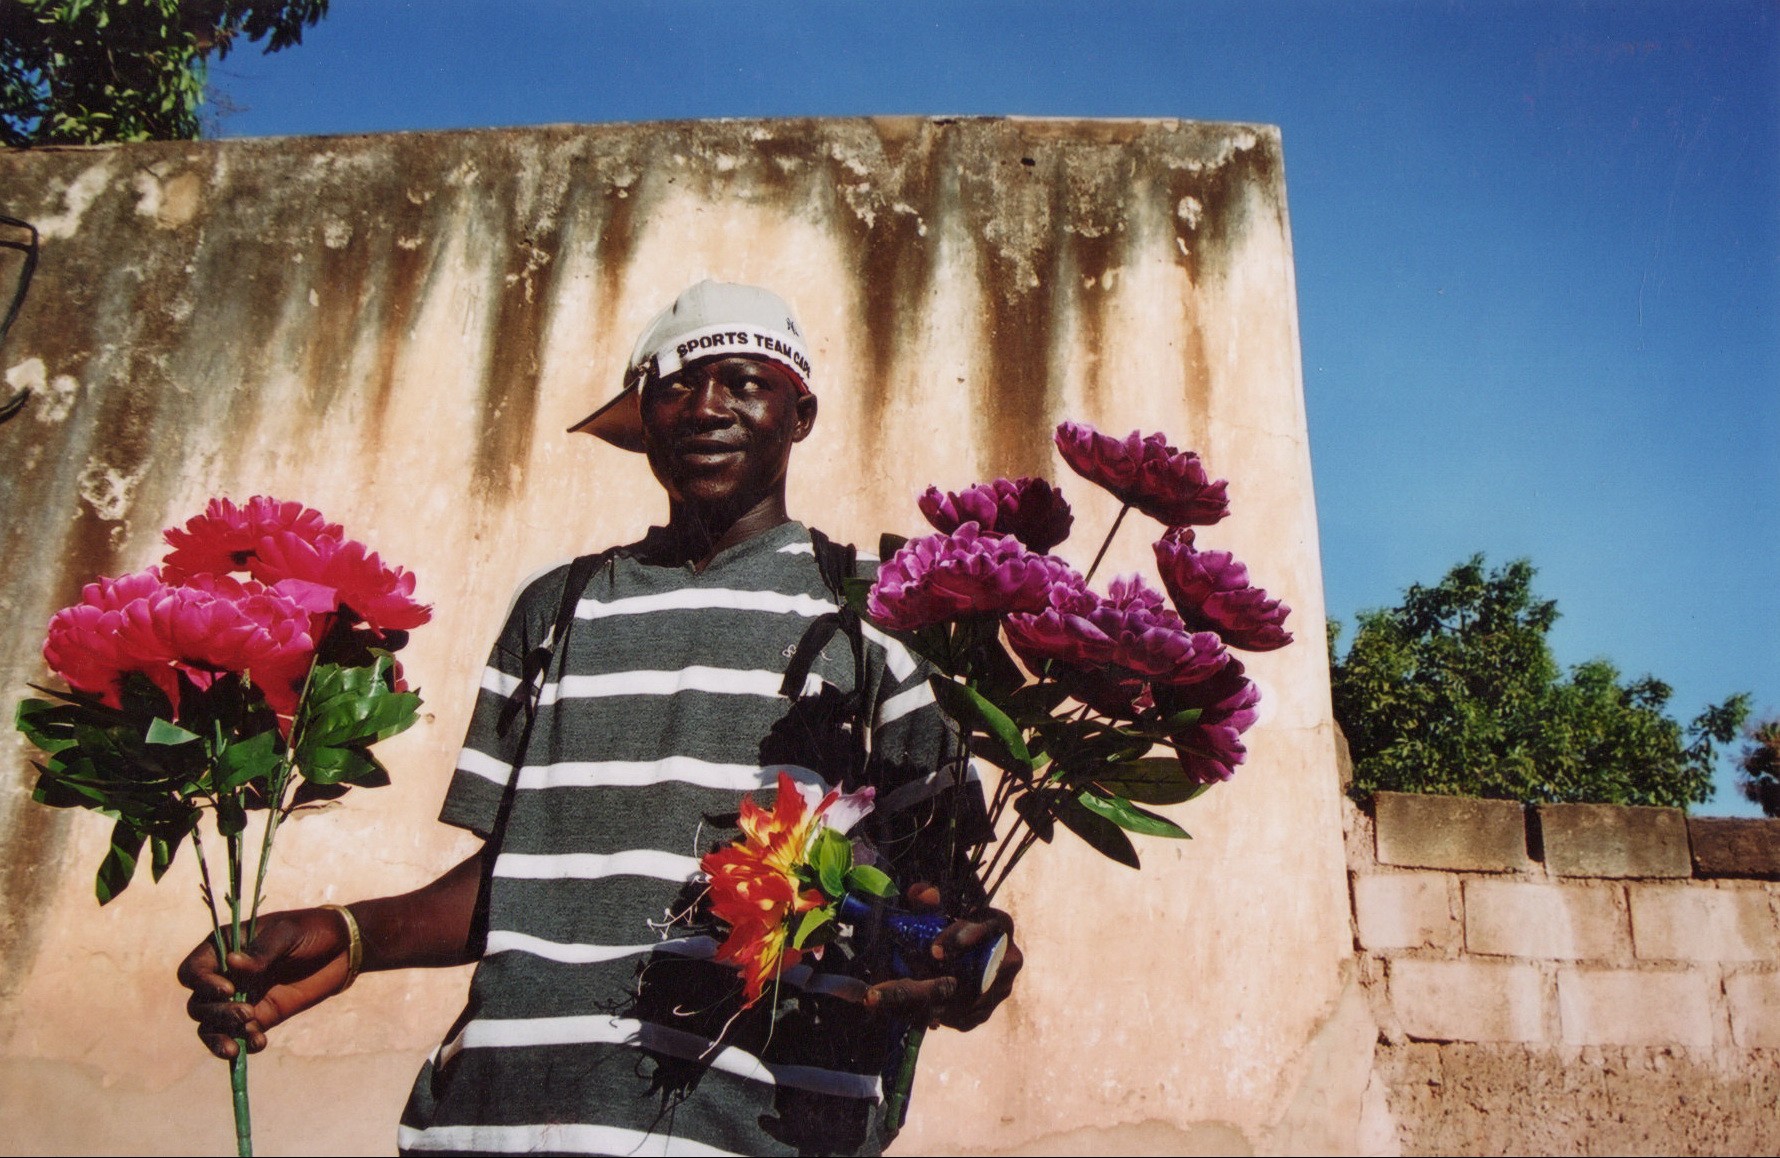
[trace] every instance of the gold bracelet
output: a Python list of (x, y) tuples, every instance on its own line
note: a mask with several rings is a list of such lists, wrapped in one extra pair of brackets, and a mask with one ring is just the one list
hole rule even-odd
[(326, 904), (320, 907), (338, 913), (344, 921), (348, 935), (347, 961), (348, 963), (346, 980), (335, 993), (342, 993), (351, 987), (361, 970), (363, 959), (363, 942), (359, 926), (354, 916), (346, 906), (337, 904)]

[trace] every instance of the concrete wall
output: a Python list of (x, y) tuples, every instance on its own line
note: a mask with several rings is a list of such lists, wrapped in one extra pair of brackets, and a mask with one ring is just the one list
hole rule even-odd
[(1678, 810), (1569, 804), (1527, 810), (1513, 802), (1380, 793), (1369, 815), (1350, 808), (1350, 875), (1364, 986), (1380, 1031), (1366, 1145), (1381, 1153), (1775, 1153), (1780, 1140), (1780, 821), (1691, 820)]
[[(417, 574), (438, 615), (403, 657), (430, 714), (388, 749), (396, 784), (294, 822), (280, 838), (275, 904), (351, 899), (414, 887), (467, 853), (466, 838), (433, 822), (482, 658), (515, 581), (542, 564), (637, 535), (664, 507), (639, 459), (560, 432), (613, 389), (634, 331), (679, 289), (702, 275), (774, 285), (792, 299), (815, 343), (823, 417), (793, 467), (793, 511), (843, 537), (918, 529), (914, 493), (1009, 472), (1060, 472), (1047, 433), (1060, 418), (1168, 432), (1231, 480), (1235, 514), (1204, 540), (1237, 552), (1294, 611), (1300, 644), (1252, 662), (1268, 698), (1238, 779), (1179, 812), (1194, 842), (1145, 842), (1141, 877), (1063, 844), (1033, 858), (1007, 896), (1029, 954), (1019, 993), (990, 1028), (932, 1040), (903, 1152), (1354, 1149), (1375, 1029), (1353, 968), (1321, 625), (1323, 617), (1280, 142), (1272, 128), (1191, 123), (886, 119), (546, 128), (469, 133), (41, 150), (0, 155), (0, 209), (44, 230), (43, 261), (31, 299), (0, 356), (6, 382), (35, 390), (24, 414), (1, 427), (0, 688), (39, 678), (42, 625), (92, 575), (137, 569), (159, 556), (158, 533), (216, 494), (300, 497)], [(167, 1153), (228, 1147), (224, 1072), (192, 1040), (170, 969), (205, 928), (190, 859), (100, 911), (90, 892), (107, 825), (31, 806), (25, 753), (9, 741), (0, 771), (0, 1150)], [(253, 1067), (261, 1152), (387, 1152), (410, 1075), (458, 1010), (465, 976), (375, 976), (287, 1029)], [(1112, 519), (1111, 503), (1064, 479), (1085, 543)], [(1133, 531), (1113, 550), (1113, 567), (1146, 565), (1147, 538)]]

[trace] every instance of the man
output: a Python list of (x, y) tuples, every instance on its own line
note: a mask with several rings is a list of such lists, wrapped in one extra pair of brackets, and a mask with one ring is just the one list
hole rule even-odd
[(944, 974), (885, 980), (872, 957), (830, 950), (816, 967), (793, 970), (756, 1006), (743, 1010), (737, 972), (710, 959), (716, 943), (699, 929), (698, 855), (725, 842), (742, 794), (772, 788), (771, 769), (788, 764), (879, 795), (867, 834), (914, 904), (969, 910), (975, 882), (957, 871), (981, 813), (974, 786), (956, 784), (953, 742), (925, 684), (926, 671), (894, 640), (874, 630), (811, 631), (838, 622), (834, 552), (786, 513), (784, 488), (792, 449), (810, 433), (818, 411), (802, 336), (786, 304), (763, 289), (704, 282), (686, 291), (638, 339), (621, 394), (577, 427), (644, 455), (669, 497), (670, 519), (639, 542), (552, 572), (524, 588), (495, 647), (441, 819), (482, 835), (485, 848), (428, 886), (407, 895), (271, 915), (229, 968), (252, 1002), (237, 1004), (207, 942), (180, 967), (201, 1038), (218, 1057), (262, 1048), (272, 1026), (349, 986), (358, 971), (478, 963), (467, 1008), (420, 1074), (402, 1120), (402, 1149), (433, 1152), (728, 1153), (873, 1153), (898, 1124), (885, 1122), (884, 1096), (909, 1024), (979, 1025), (1008, 993), (1021, 962), (1006, 915), (988, 909), (948, 927), (933, 951), (939, 961), (1006, 934), (1011, 948), (987, 993)]

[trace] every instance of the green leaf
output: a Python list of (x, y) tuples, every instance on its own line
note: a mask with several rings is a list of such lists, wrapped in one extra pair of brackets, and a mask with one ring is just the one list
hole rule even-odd
[(151, 836), (148, 841), (151, 853), (151, 867), (153, 880), (158, 883), (169, 868), (180, 844), (183, 840), (183, 835), (172, 842), (161, 836)]
[(1197, 723), (1203, 713), (1203, 708), (1187, 708), (1176, 712), (1166, 717), (1163, 722), (1165, 730), (1171, 733), (1179, 731)]
[(832, 829), (822, 828), (812, 844), (809, 855), (810, 866), (816, 872), (823, 893), (831, 899), (838, 899), (845, 894), (847, 876), (852, 866), (851, 844), (844, 835)]
[(68, 706), (30, 698), (20, 701), (15, 714), (15, 725), (33, 745), (44, 751), (52, 754), (73, 746), (74, 741), (66, 726)]
[(849, 577), (842, 580), (842, 593), (847, 604), (863, 619), (867, 616), (868, 596), (874, 584), (872, 580), (859, 577)]
[(855, 865), (846, 876), (846, 885), (848, 893), (863, 894), (885, 899), (893, 898), (897, 892), (894, 883), (887, 874), (873, 866), (865, 865)]
[(224, 774), (222, 781), (218, 786), (219, 791), (231, 791), (254, 781), (269, 780), (282, 763), (282, 758), (277, 749), (277, 733), (268, 730), (225, 748), (219, 761), (220, 769)]
[(95, 882), (95, 893), (100, 904), (105, 905), (127, 888), (134, 874), (145, 837), (143, 832), (129, 821), (119, 819), (113, 827), (109, 849), (98, 871)]
[(1096, 770), (1091, 778), (1092, 783), (1111, 795), (1149, 805), (1169, 805), (1183, 803), (1193, 799), (1208, 789), (1209, 785), (1200, 784), (1187, 774), (1177, 758), (1171, 756), (1132, 760), (1112, 764)]
[(1091, 846), (1111, 859), (1135, 869), (1141, 866), (1135, 849), (1119, 825), (1083, 805), (1075, 795), (1056, 794), (1053, 810), (1057, 820), (1079, 836)]
[(144, 737), (147, 744), (166, 746), (179, 746), (201, 740), (200, 736), (165, 719), (156, 716), (151, 722)]
[(231, 793), (218, 798), (216, 805), (218, 831), (225, 838), (238, 835), (245, 830), (247, 822), (246, 812), (237, 793)]
[(367, 753), (356, 747), (317, 747), (311, 751), (307, 763), (298, 766), (305, 780), (322, 785), (356, 782), (371, 778), (380, 767), (374, 763)]
[(1020, 728), (999, 708), (972, 688), (941, 675), (929, 676), (929, 683), (942, 709), (963, 727), (983, 732), (994, 741), (994, 750), (985, 756), (999, 767), (1006, 768), (1018, 767), (1029, 772), (1033, 765), (1033, 759), (1022, 737)]
[(1016, 719), (1026, 721), (1042, 716), (1049, 717), (1068, 696), (1067, 691), (1057, 682), (1050, 680), (1042, 680), (1020, 688), (1009, 695), (1006, 700), (1010, 715)]
[(1170, 820), (1133, 805), (1130, 801), (1117, 797), (1105, 797), (1090, 791), (1083, 791), (1077, 798), (1080, 803), (1091, 811), (1127, 830), (1143, 834), (1178, 839), (1190, 839), (1190, 834)]
[(1068, 799), (1066, 794), (1052, 790), (1024, 792), (1014, 798), (1013, 807), (1040, 839), (1048, 843), (1053, 839), (1055, 826), (1055, 809), (1058, 799)]
[(800, 950), (809, 946), (812, 937), (835, 920), (831, 907), (823, 906), (807, 911), (802, 916), (792, 938), (792, 946)]
[(904, 547), (908, 541), (907, 537), (889, 533), (884, 533), (879, 536), (878, 553), (881, 561), (886, 561), (893, 555)]

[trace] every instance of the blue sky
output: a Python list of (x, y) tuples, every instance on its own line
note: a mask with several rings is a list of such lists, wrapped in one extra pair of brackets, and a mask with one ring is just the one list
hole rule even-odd
[[(1682, 719), (1734, 690), (1754, 692), (1758, 711), (1780, 714), (1780, 4), (1770, 2), (1477, 2), (851, 3), (340, 0), (300, 47), (272, 56), (242, 50), (213, 68), (222, 136), (248, 136), (706, 117), (900, 113), (1174, 117), (1278, 123), (1283, 130), (1329, 613), (1346, 621), (1480, 551), (1494, 563), (1527, 555), (1563, 613), (1553, 641), (1564, 664), (1604, 655), (1629, 674), (1652, 673), (1674, 685)], [(1754, 814), (1725, 786), (1707, 812)]]

